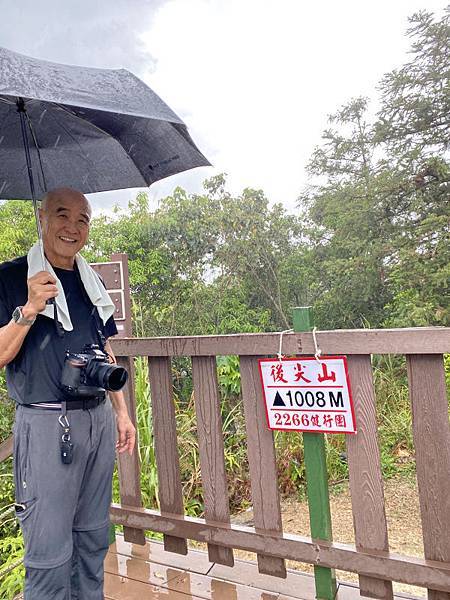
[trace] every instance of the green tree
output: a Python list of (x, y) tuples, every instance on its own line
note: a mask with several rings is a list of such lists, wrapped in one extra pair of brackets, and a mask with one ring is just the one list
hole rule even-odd
[(287, 214), (281, 205), (270, 207), (267, 199), (261, 190), (245, 189), (240, 196), (233, 198), (225, 189), (225, 180), (218, 178), (207, 184), (207, 189), (215, 197), (216, 209), (215, 226), (219, 234), (215, 251), (211, 263), (217, 273), (217, 283), (222, 285), (224, 291), (231, 283), (242, 288), (247, 298), (248, 307), (254, 310), (264, 308), (271, 313), (271, 327), (277, 329), (285, 329), (290, 327), (290, 311), (292, 304), (289, 282), (293, 279), (287, 268), (291, 255), (301, 243), (299, 223), (295, 216)]
[(11, 260), (27, 253), (31, 246), (37, 239), (37, 233), (32, 203), (28, 201), (15, 200), (11, 200), (0, 203), (0, 262)]
[(172, 335), (264, 330), (289, 327), (290, 318), (292, 279), (288, 266), (293, 263), (292, 254), (299, 244), (298, 218), (287, 214), (281, 206), (269, 208), (267, 200), (261, 191), (246, 189), (239, 197), (232, 197), (225, 189), (225, 177), (219, 176), (205, 182), (205, 193), (189, 195), (184, 190), (176, 189), (172, 195), (162, 200), (157, 210), (150, 212), (145, 194), (130, 204), (127, 211), (119, 211), (113, 216), (94, 219), (88, 253), (89, 260), (104, 260), (111, 252), (124, 251), (129, 255), (131, 285), (141, 326), (147, 335)]
[(374, 123), (367, 117), (367, 101), (360, 98), (351, 101), (329, 118), (332, 126), (324, 132), (322, 145), (314, 152), (309, 167), (310, 175), (319, 178), (319, 184), (308, 188), (300, 198), (300, 206), (307, 211), (304, 223), (311, 245), (311, 251), (306, 258), (310, 294), (321, 326), (354, 327), (368, 322), (372, 326), (405, 326), (450, 323), (448, 289), (450, 256), (449, 241), (450, 206), (449, 165), (446, 153), (449, 137), (449, 13), (448, 9), (440, 22), (434, 22), (432, 15), (424, 12), (413, 16), (408, 34), (412, 39), (412, 60), (400, 69), (386, 75), (380, 85), (382, 97), (381, 109)]
[(374, 138), (374, 129), (367, 116), (367, 99), (357, 97), (328, 118), (332, 126), (324, 132), (322, 146), (316, 149), (308, 166), (309, 174), (321, 183), (311, 186), (301, 195), (299, 202), (304, 218), (304, 230), (310, 244), (310, 252), (304, 257), (310, 293), (310, 303), (314, 305), (318, 325), (325, 328), (363, 326), (367, 321), (373, 326), (379, 325), (383, 318), (383, 307), (389, 298), (385, 283), (386, 270), (385, 259), (391, 248), (390, 236), (392, 225), (378, 203), (380, 187), (384, 180), (374, 157), (377, 147)]
[(445, 10), (443, 18), (435, 22), (433, 14), (425, 11), (414, 14), (409, 20), (410, 26), (406, 33), (412, 40), (410, 53), (413, 59), (400, 68), (385, 75), (380, 84), (381, 98), (381, 108), (377, 125), (377, 131), (381, 140), (388, 145), (390, 154), (404, 159), (409, 153), (410, 158), (421, 160), (424, 152), (431, 154), (448, 149), (450, 124), (450, 4)]
[(397, 230), (396, 249), (390, 261), (389, 283), (393, 297), (387, 308), (386, 324), (400, 326), (411, 325), (450, 324), (449, 292), (450, 270), (450, 201), (450, 166), (448, 159), (450, 124), (450, 47), (448, 42), (450, 35), (450, 6), (441, 20), (435, 22), (431, 13), (421, 12), (412, 16), (407, 34), (412, 38), (411, 60), (399, 70), (395, 70), (385, 76), (380, 84), (382, 103), (376, 128), (376, 138), (386, 147), (386, 157), (383, 161), (383, 168), (392, 173), (393, 184), (390, 195), (385, 202), (394, 207), (393, 214)]

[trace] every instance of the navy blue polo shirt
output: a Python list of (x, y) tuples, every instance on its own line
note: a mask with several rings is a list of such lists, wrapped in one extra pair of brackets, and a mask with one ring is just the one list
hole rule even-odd
[[(6, 377), (9, 396), (18, 403), (23, 404), (58, 401), (65, 397), (60, 389), (60, 379), (66, 352), (81, 352), (86, 344), (98, 344), (98, 327), (106, 339), (118, 333), (112, 316), (104, 325), (99, 317), (95, 318), (94, 314), (97, 310), (84, 292), (80, 279), (75, 271), (53, 268), (64, 290), (74, 331), (69, 332), (65, 331), (63, 338), (57, 335), (54, 320), (39, 314), (31, 327), (16, 358), (6, 366)], [(27, 284), (28, 270), (27, 257), (22, 257), (0, 265), (0, 327), (6, 325), (11, 319), (14, 307), (26, 305), (28, 295)]]

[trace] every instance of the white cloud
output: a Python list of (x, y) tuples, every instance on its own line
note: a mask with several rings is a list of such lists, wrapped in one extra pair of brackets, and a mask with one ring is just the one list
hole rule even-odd
[[(187, 123), (194, 138), (219, 171), (227, 171), (232, 190), (237, 192), (245, 186), (262, 187), (272, 201), (282, 201), (291, 208), (306, 178), (304, 170), (307, 160), (326, 123), (326, 116), (353, 96), (368, 95), (375, 97), (375, 86), (383, 74), (404, 62), (409, 43), (404, 35), (407, 25), (407, 16), (426, 5), (429, 10), (444, 8), (445, 2), (407, 0), (368, 2), (350, 0), (337, 3), (329, 0), (312, 4), (295, 0), (171, 0), (160, 7), (149, 30), (140, 38), (156, 61), (144, 78)], [(153, 194), (159, 195), (159, 186), (165, 191), (171, 182), (154, 185)], [(201, 169), (200, 176), (208, 175), (208, 170)]]
[(163, 0), (82, 0), (61, 2), (57, 0), (22, 0), (18, 3), (7, 0), (0, 0), (0, 44), (11, 50), (51, 61), (104, 68), (127, 68), (139, 74), (142, 65), (152, 60), (139, 43), (139, 34), (149, 28), (153, 15)]

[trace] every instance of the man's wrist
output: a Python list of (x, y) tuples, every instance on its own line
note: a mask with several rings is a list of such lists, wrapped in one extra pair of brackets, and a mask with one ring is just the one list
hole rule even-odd
[(23, 311), (24, 306), (17, 306), (14, 310), (12, 314), (12, 320), (15, 324), (26, 327), (31, 327), (34, 323), (36, 318), (36, 314), (33, 315), (30, 311), (26, 311), (25, 315)]
[(115, 413), (117, 418), (119, 419), (126, 418), (124, 419), (128, 419), (130, 418), (127, 410), (116, 410)]
[(122, 390), (117, 391), (109, 391), (109, 394), (116, 417), (119, 418), (129, 417), (128, 409)]
[(34, 320), (36, 317), (38, 313), (36, 310), (27, 303), (22, 307), (21, 311), (24, 317), (28, 320)]

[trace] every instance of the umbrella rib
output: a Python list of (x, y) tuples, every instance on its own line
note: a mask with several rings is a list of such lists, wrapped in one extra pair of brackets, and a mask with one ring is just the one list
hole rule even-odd
[[(145, 183), (147, 184), (146, 187), (149, 187), (144, 174), (136, 163), (130, 157), (120, 141), (115, 137), (108, 132), (104, 130), (100, 127), (90, 121), (89, 122), (92, 126), (100, 132), (104, 134), (104, 135), (113, 139), (121, 146), (124, 151), (126, 155), (135, 167), (142, 177)], [(83, 122), (86, 121), (68, 109), (64, 105), (54, 104), (67, 113)]]
[[(85, 120), (80, 117), (76, 114), (63, 105), (54, 103), (56, 107), (57, 106), (62, 110), (66, 112), (72, 116), (73, 117), (83, 122), (84, 124)], [(89, 121), (90, 124), (96, 129), (100, 132), (109, 137), (114, 137), (112, 138), (117, 139), (108, 132), (104, 130), (96, 124)]]
[(31, 135), (37, 152), (42, 178), (43, 188), (47, 191), (47, 187), (45, 175), (43, 167), (42, 159), (40, 149), (34, 129), (31, 120), (27, 111), (25, 111), (25, 117), (28, 123)]

